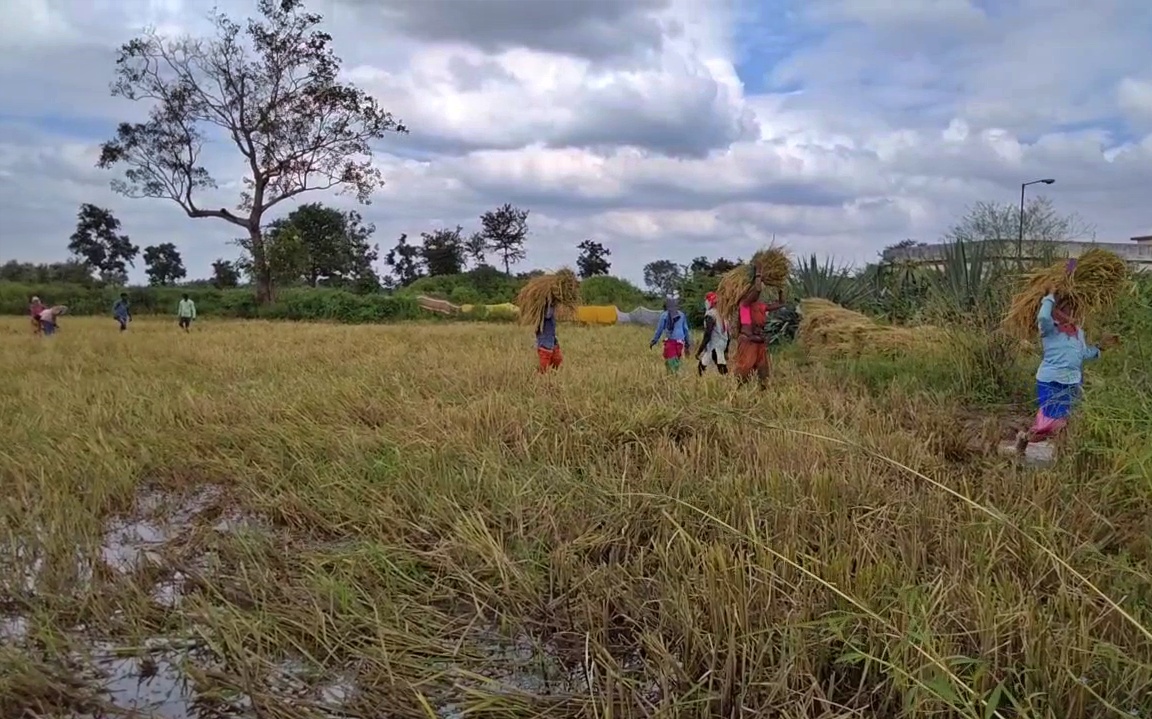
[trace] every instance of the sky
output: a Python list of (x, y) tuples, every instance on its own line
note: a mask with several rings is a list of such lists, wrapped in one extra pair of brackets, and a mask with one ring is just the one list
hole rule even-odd
[[(1095, 226), (1097, 241), (1118, 243), (1152, 231), (1152, 42), (1152, 4), (1140, 0), (513, 0), (316, 0), (308, 8), (323, 14), (345, 74), (411, 129), (377, 146), (374, 158), (387, 182), (360, 212), (375, 225), (382, 254), (401, 236), (461, 225), (471, 234), (483, 212), (508, 202), (530, 210), (526, 268), (573, 265), (579, 241), (592, 238), (612, 250), (613, 272), (638, 281), (650, 260), (746, 256), (774, 240), (795, 252), (862, 264), (903, 238), (934, 243), (976, 201), (1018, 202), (1020, 182), (1051, 177), (1057, 183), (1040, 189), (1064, 212), (1076, 212)], [(123, 198), (109, 189), (115, 173), (95, 168), (100, 142), (112, 138), (117, 122), (143, 119), (148, 107), (109, 95), (116, 48), (149, 25), (171, 34), (208, 32), (212, 5), (238, 19), (254, 14), (256, 0), (0, 0), (0, 262), (64, 260), (81, 202), (110, 208), (139, 247), (172, 241), (183, 254), (190, 278), (209, 277), (214, 258), (234, 259), (236, 228), (216, 219), (190, 219), (171, 201)], [(237, 152), (221, 141), (205, 153), (223, 205), (238, 202)], [(356, 200), (325, 192), (300, 197), (351, 209)], [(292, 210), (285, 202), (267, 220)], [(145, 278), (138, 259), (131, 278)]]

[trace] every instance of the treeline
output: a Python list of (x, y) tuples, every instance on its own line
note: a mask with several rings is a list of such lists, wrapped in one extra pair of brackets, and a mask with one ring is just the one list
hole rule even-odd
[[(121, 292), (127, 292), (135, 314), (174, 314), (179, 299), (185, 292), (195, 301), (199, 315), (220, 317), (301, 320), (326, 320), (353, 323), (425, 319), (434, 316), (418, 307), (417, 296), (424, 295), (446, 299), (456, 304), (493, 305), (511, 302), (532, 273), (510, 278), (493, 268), (482, 268), (468, 273), (422, 278), (408, 287), (390, 292), (358, 293), (343, 289), (322, 287), (291, 287), (278, 292), (275, 302), (260, 304), (250, 287), (218, 288), (201, 283), (177, 286), (122, 287), (75, 283), (32, 283), (0, 281), (0, 314), (26, 314), (30, 297), (39, 296), (45, 303), (68, 305), (72, 314), (85, 315), (110, 314), (112, 306)], [(588, 304), (614, 305), (626, 311), (659, 301), (625, 280), (609, 276), (598, 276), (584, 281), (585, 300)], [(486, 314), (482, 308), (458, 319), (507, 319)]]

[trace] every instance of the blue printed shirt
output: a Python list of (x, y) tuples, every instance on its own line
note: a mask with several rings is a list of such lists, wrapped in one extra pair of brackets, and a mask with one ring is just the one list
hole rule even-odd
[(1037, 323), (1041, 336), (1043, 358), (1035, 376), (1038, 382), (1048, 382), (1066, 385), (1079, 385), (1082, 381), (1082, 367), (1084, 362), (1098, 358), (1101, 352), (1097, 347), (1087, 344), (1083, 330), (1078, 328), (1074, 337), (1058, 330), (1052, 315), (1056, 300), (1054, 296), (1050, 294), (1043, 299), (1037, 317)]
[(555, 348), (557, 344), (555, 311), (553, 306), (548, 306), (545, 310), (544, 320), (536, 335), (536, 343), (538, 348), (547, 350), (551, 350)]
[(654, 344), (659, 341), (662, 335), (667, 334), (667, 339), (674, 340), (682, 342), (685, 346), (689, 346), (689, 332), (686, 317), (682, 312), (678, 312), (674, 318), (669, 317), (669, 312), (665, 311), (661, 313), (652, 342)]

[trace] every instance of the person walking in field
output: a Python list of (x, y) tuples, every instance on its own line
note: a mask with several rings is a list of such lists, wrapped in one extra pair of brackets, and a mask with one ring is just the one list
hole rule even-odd
[(40, 316), (45, 307), (38, 296), (32, 296), (29, 308), (31, 322), (34, 334), (41, 334)]
[(126, 331), (128, 324), (131, 320), (130, 304), (126, 293), (121, 293), (120, 297), (114, 305), (113, 310), (114, 317), (118, 321), (120, 332)]
[(539, 363), (538, 372), (544, 374), (551, 370), (559, 369), (564, 361), (557, 335), (556, 328), (556, 314), (554, 305), (550, 302), (545, 308), (542, 322), (536, 332), (536, 344)]
[(717, 297), (716, 292), (708, 292), (705, 299), (705, 307), (704, 336), (697, 354), (698, 364), (698, 376), (702, 376), (710, 364), (715, 364), (719, 375), (727, 375), (728, 371), (726, 355), (729, 342), (729, 323), (720, 316), (716, 307)]
[(192, 322), (197, 316), (195, 303), (190, 298), (188, 294), (184, 293), (178, 305), (178, 317), (179, 325), (186, 333), (190, 331), (190, 327)]
[(1118, 345), (1118, 339), (1112, 335), (1106, 335), (1098, 346), (1087, 344), (1084, 332), (1073, 320), (1067, 303), (1051, 291), (1042, 301), (1036, 319), (1041, 338), (1042, 359), (1036, 374), (1036, 389), (1038, 409), (1031, 427), (1017, 434), (1016, 451), (1022, 456), (1030, 443), (1043, 441), (1058, 434), (1065, 426), (1074, 406), (1081, 394), (1084, 362), (1098, 359), (1102, 350)]
[(739, 331), (735, 361), (735, 373), (738, 383), (742, 385), (747, 383), (753, 375), (757, 376), (761, 390), (766, 389), (771, 367), (770, 358), (767, 351), (767, 339), (765, 332), (768, 314), (784, 305), (783, 290), (779, 290), (777, 301), (769, 304), (761, 301), (760, 296), (763, 290), (763, 279), (758, 269), (753, 265), (753, 281), (750, 289), (741, 299), (738, 306), (739, 322)]
[(673, 297), (667, 297), (664, 304), (664, 310), (659, 318), (655, 333), (650, 343), (650, 348), (655, 347), (663, 335), (665, 337), (663, 344), (663, 356), (668, 372), (674, 374), (679, 371), (683, 357), (687, 355), (691, 341), (686, 316), (678, 309), (678, 301)]
[(58, 318), (67, 312), (67, 307), (62, 305), (59, 305), (48, 308), (43, 308), (40, 313), (38, 321), (40, 326), (41, 333), (45, 336), (50, 336), (54, 335), (58, 327)]

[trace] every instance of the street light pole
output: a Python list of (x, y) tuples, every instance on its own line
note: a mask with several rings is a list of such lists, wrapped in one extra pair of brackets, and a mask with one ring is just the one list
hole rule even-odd
[(1023, 268), (1023, 251), (1024, 229), (1025, 203), (1025, 191), (1027, 186), (1037, 184), (1043, 184), (1050, 185), (1054, 183), (1055, 179), (1049, 178), (1026, 182), (1021, 184), (1020, 191), (1019, 219), (1017, 252), (1018, 258), (1018, 264)]

